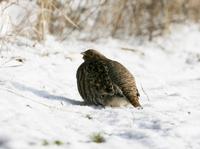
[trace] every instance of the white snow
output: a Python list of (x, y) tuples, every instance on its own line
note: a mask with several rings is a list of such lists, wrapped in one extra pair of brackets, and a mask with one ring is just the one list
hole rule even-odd
[[(0, 149), (34, 149), (46, 148), (50, 149), (59, 148), (67, 148), (72, 149), (85, 148), (108, 149), (112, 148), (119, 149), (125, 148), (126, 149), (172, 149), (176, 148), (187, 149), (196, 149), (200, 148), (200, 62), (200, 32), (198, 26), (189, 24), (182, 26), (178, 25), (173, 27), (171, 34), (165, 37), (160, 37), (151, 42), (140, 42), (138, 38), (133, 38), (126, 41), (127, 42), (114, 39), (102, 39), (95, 42), (86, 42), (69, 39), (63, 42), (58, 42), (52, 37), (48, 37), (47, 41), (43, 44), (36, 43), (27, 39), (22, 38), (18, 38), (15, 44), (7, 42), (6, 49), (1, 49), (0, 60)], [(114, 108), (108, 107), (104, 108), (92, 106), (83, 106), (82, 101), (76, 86), (76, 71), (79, 65), (83, 62), (80, 52), (89, 48), (95, 48), (104, 54), (109, 58), (119, 61), (129, 69), (135, 76), (139, 90), (141, 95), (140, 99), (143, 109), (139, 110), (132, 107)], [(99, 143), (92, 142), (91, 136), (95, 133), (99, 133), (105, 138), (105, 142)], [(56, 140), (61, 141), (60, 145), (55, 143)]]

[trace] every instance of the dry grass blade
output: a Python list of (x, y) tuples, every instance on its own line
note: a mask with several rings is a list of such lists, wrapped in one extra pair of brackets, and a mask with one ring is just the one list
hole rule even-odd
[(134, 52), (137, 53), (138, 53), (143, 56), (145, 55), (144, 52), (141, 51), (136, 49), (123, 47), (122, 46), (121, 50)]
[[(16, 28), (19, 34), (40, 41), (44, 40), (47, 34), (57, 35), (58, 39), (65, 39), (78, 30), (78, 33), (85, 33), (84, 39), (90, 40), (91, 39), (97, 39), (100, 37), (106, 37), (111, 36), (121, 38), (132, 35), (146, 37), (145, 39), (153, 40), (155, 37), (170, 33), (170, 27), (172, 24), (183, 23), (190, 21), (199, 23), (200, 19), (200, 0), (176, 0), (172, 1), (162, 0), (142, 0), (138, 1), (134, 0), (101, 0), (97, 1), (87, 0), (82, 1), (70, 0), (65, 1), (59, 0), (36, 0), (37, 2), (33, 8), (36, 11), (33, 11), (23, 19), (19, 25), (12, 27)], [(21, 7), (23, 7), (19, 0), (10, 0), (8, 1), (1, 1), (3, 6), (1, 12), (14, 5)], [(33, 14), (37, 14), (36, 20), (32, 23), (28, 23)], [(27, 2), (27, 4), (31, 4), (31, 2)]]
[(52, 7), (57, 10), (60, 11), (61, 11), (62, 14), (66, 20), (74, 26), (79, 29), (79, 26), (77, 25), (76, 24), (73, 20), (72, 22), (72, 18), (71, 20), (67, 15), (65, 15), (64, 11), (59, 9), (52, 3), (51, 2)]
[(148, 95), (144, 89), (141, 83), (141, 88), (144, 93), (146, 96), (148, 100), (149, 102), (150, 100), (150, 99)]

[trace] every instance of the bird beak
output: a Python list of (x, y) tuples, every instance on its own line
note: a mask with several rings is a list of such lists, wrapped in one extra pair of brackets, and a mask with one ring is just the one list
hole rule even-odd
[(81, 52), (81, 53), (84, 57), (85, 53), (85, 52)]

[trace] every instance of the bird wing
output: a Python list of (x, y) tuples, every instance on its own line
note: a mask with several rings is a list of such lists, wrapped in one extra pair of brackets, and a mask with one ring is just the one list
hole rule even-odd
[(77, 72), (77, 81), (78, 89), (83, 99), (89, 103), (93, 103), (97, 105), (99, 104), (103, 104), (103, 99), (106, 99), (106, 97), (113, 96), (123, 96), (122, 92), (118, 86), (114, 84), (114, 83), (110, 77), (109, 72), (108, 66), (107, 65), (104, 61), (96, 60), (94, 61), (84, 62), (79, 68)]
[(121, 64), (119, 62), (110, 60), (109, 62), (108, 60), (108, 65), (107, 63), (109, 69), (108, 72), (110, 74), (110, 78), (111, 78), (113, 83), (117, 85), (120, 89), (125, 97), (129, 100), (132, 105), (136, 107), (140, 106), (139, 101), (139, 97), (140, 95), (136, 86), (135, 80), (132, 74)]

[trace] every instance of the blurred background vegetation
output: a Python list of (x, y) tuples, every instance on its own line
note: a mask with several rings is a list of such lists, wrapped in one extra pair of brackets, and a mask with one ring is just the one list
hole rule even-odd
[(40, 41), (45, 40), (46, 35), (50, 34), (54, 36), (59, 40), (64, 40), (72, 36), (88, 40), (95, 40), (99, 38), (108, 37), (122, 38), (132, 36), (141, 36), (151, 40), (156, 36), (160, 36), (169, 33), (171, 24), (191, 22), (199, 23), (200, 17), (200, 0), (25, 0), (4, 0), (0, 0), (1, 11), (1, 15), (5, 13), (4, 11), (10, 7), (20, 7), (23, 11), (19, 16), (18, 23), (14, 24), (14, 28), (12, 32)]

